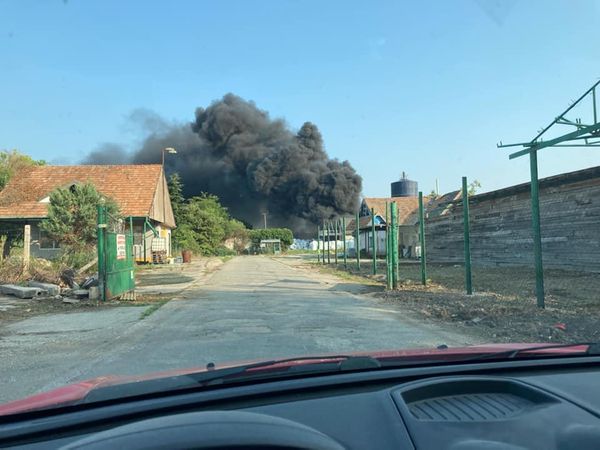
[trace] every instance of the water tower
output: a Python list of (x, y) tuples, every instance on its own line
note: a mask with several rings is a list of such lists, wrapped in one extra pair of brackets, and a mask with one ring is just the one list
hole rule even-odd
[(391, 182), (391, 197), (418, 197), (418, 182), (408, 179), (406, 173), (403, 171), (400, 180), (395, 182)]

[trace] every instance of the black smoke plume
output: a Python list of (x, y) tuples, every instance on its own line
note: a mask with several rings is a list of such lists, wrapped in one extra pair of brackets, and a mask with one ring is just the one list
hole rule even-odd
[[(296, 135), (290, 131), (283, 120), (270, 118), (268, 113), (257, 108), (255, 104), (229, 93), (206, 108), (197, 108), (194, 122), (189, 125), (164, 127), (150, 133), (139, 150), (133, 154), (132, 163), (155, 163), (161, 161), (161, 150), (166, 147), (176, 147), (177, 155), (167, 154), (165, 160), (166, 173), (179, 172), (184, 184), (184, 194), (189, 197), (204, 192), (215, 194), (234, 216), (256, 227), (263, 227), (263, 213), (267, 213), (268, 226), (283, 226), (292, 228), (299, 236), (313, 231), (314, 225), (325, 219), (354, 212), (357, 208), (362, 185), (361, 178), (348, 162), (329, 159), (323, 147), (322, 137), (317, 127), (309, 122), (304, 123)], [(94, 163), (97, 158), (93, 152), (85, 162)]]

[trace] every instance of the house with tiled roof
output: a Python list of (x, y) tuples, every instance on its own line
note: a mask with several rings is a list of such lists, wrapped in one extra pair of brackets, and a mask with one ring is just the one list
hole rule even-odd
[[(385, 256), (386, 248), (385, 240), (387, 226), (386, 217), (389, 221), (389, 208), (386, 215), (386, 204), (388, 209), (392, 203), (396, 204), (398, 213), (398, 236), (401, 253), (404, 257), (415, 257), (416, 253), (415, 248), (419, 243), (418, 226), (418, 197), (412, 196), (404, 197), (366, 197), (362, 199), (359, 211), (359, 222), (360, 250), (365, 254), (370, 255), (372, 247), (372, 222), (374, 218), (375, 224), (376, 248), (378, 255)], [(354, 233), (356, 229), (356, 223), (353, 219), (348, 226), (348, 231)], [(372, 210), (375, 216), (371, 215)]]
[(88, 182), (94, 185), (101, 194), (114, 200), (119, 207), (122, 216), (132, 218), (134, 238), (134, 252), (138, 261), (152, 261), (153, 251), (171, 256), (171, 230), (176, 226), (170, 200), (167, 183), (162, 165), (155, 164), (143, 165), (91, 165), (69, 166), (37, 166), (25, 168), (15, 174), (0, 193), (0, 224), (17, 226), (31, 225), (32, 255), (40, 257), (51, 257), (59, 253), (58, 245), (46, 236), (39, 226), (40, 221), (47, 218), (50, 192), (58, 188), (67, 188)]

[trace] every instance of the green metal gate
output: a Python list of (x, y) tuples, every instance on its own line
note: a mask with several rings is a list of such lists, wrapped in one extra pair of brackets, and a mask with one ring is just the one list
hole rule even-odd
[(111, 216), (104, 206), (98, 206), (98, 267), (100, 296), (101, 300), (108, 300), (116, 297), (133, 296), (135, 287), (135, 263), (133, 251), (133, 233), (132, 218), (129, 218), (129, 231), (125, 231), (125, 221)]

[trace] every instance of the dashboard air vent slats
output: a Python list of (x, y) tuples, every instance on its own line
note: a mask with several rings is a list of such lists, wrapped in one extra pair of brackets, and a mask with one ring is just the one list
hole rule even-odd
[(447, 421), (482, 421), (508, 418), (518, 414), (532, 405), (528, 400), (506, 393), (477, 393), (431, 398), (415, 402), (407, 406), (414, 417), (420, 420)]

